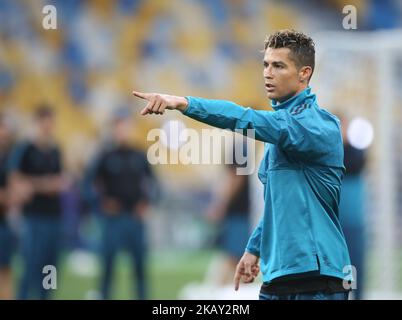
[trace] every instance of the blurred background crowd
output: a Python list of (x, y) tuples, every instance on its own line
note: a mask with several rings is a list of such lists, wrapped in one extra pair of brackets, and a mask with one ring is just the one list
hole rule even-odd
[[(343, 122), (347, 173), (341, 203), (341, 217), (358, 278), (356, 298), (386, 296), (397, 297), (402, 290), (401, 264), (402, 170), (402, 118), (401, 113), (402, 61), (402, 7), (399, 0), (266, 1), (262, 0), (112, 0), (26, 1), (0, 0), (0, 298), (113, 299), (240, 298), (257, 298), (258, 286), (249, 286), (236, 296), (229, 288), (234, 265), (244, 249), (245, 242), (261, 212), (261, 189), (255, 175), (240, 177), (233, 173), (236, 166), (166, 164), (150, 165), (146, 153), (152, 142), (146, 136), (151, 129), (162, 128), (168, 133), (168, 141), (159, 141), (165, 153), (176, 153), (178, 146), (170, 127), (202, 129), (206, 127), (173, 112), (165, 116), (139, 117), (142, 103), (131, 96), (132, 89), (231, 100), (242, 105), (260, 109), (271, 108), (263, 89), (261, 50), (265, 36), (278, 29), (294, 28), (311, 35), (317, 46), (317, 67), (311, 84), (321, 106), (337, 114)], [(57, 265), (57, 290), (43, 290), (43, 264)], [(44, 30), (42, 8), (49, 3), (57, 8), (57, 30)], [(357, 30), (344, 30), (342, 22), (344, 5), (353, 5), (357, 10)], [(256, 161), (261, 160), (263, 145), (257, 142)], [(212, 153), (232, 152), (218, 149)]]

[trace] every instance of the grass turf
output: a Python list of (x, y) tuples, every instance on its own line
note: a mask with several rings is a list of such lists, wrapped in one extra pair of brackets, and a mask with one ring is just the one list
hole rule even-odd
[[(162, 250), (152, 252), (148, 258), (149, 299), (177, 299), (177, 296), (183, 286), (190, 282), (202, 280), (206, 271), (208, 265), (214, 255), (214, 251), (207, 250), (199, 251), (170, 251)], [(79, 274), (68, 260), (68, 254), (64, 254), (59, 265), (57, 279), (57, 289), (53, 291), (52, 299), (75, 299), (79, 300), (88, 299), (96, 299), (99, 286), (99, 274), (100, 266), (97, 259), (93, 260), (95, 263), (96, 271), (89, 275)], [(111, 299), (135, 299), (136, 296), (134, 292), (135, 282), (132, 272), (131, 261), (128, 256), (124, 254), (120, 254), (116, 260), (113, 282), (113, 287)], [(14, 276), (16, 281), (21, 273), (20, 261), (17, 257), (13, 262)]]

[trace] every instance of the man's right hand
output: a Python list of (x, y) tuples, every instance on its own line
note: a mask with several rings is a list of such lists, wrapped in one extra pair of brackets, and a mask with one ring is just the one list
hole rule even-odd
[(166, 109), (172, 110), (176, 109), (182, 112), (187, 108), (188, 104), (186, 97), (167, 95), (168, 94), (149, 93), (145, 93), (133, 91), (133, 95), (140, 98), (148, 101), (147, 105), (141, 112), (142, 115), (153, 114), (153, 113), (158, 114), (163, 114)]
[(27, 202), (31, 200), (34, 194), (34, 190), (32, 184), (26, 179), (14, 176), (11, 181), (10, 187), (10, 191), (8, 195), (8, 199), (10, 207), (11, 206), (21, 206)]
[(237, 292), (241, 279), (243, 283), (249, 283), (253, 282), (256, 277), (257, 277), (260, 270), (259, 265), (259, 257), (256, 256), (248, 252), (245, 252), (238, 264), (236, 268), (235, 276), (234, 277), (235, 289)]
[(149, 212), (149, 205), (146, 201), (140, 200), (135, 206), (133, 211), (136, 216), (143, 220), (145, 220)]

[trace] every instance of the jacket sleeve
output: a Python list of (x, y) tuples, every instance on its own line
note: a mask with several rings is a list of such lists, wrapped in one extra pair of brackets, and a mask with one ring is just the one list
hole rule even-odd
[(255, 228), (253, 232), (248, 241), (245, 251), (259, 257), (260, 255), (261, 236), (263, 219), (262, 217), (258, 224)]
[(201, 122), (220, 128), (235, 131), (239, 130), (242, 134), (247, 135), (246, 129), (255, 129), (255, 139), (277, 145), (287, 151), (311, 153), (325, 153), (328, 143), (326, 139), (327, 132), (324, 129), (323, 124), (320, 119), (316, 119), (310, 108), (306, 109), (302, 114), (297, 115), (293, 115), (286, 110), (271, 111), (257, 110), (240, 106), (232, 102), (223, 100), (214, 100), (191, 97), (186, 97), (188, 101), (188, 107), (183, 114)]

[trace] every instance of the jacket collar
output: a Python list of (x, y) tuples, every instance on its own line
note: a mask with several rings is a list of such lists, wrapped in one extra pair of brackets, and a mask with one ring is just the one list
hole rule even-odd
[(306, 101), (310, 99), (315, 100), (317, 96), (313, 93), (311, 93), (311, 88), (309, 85), (307, 88), (302, 91), (298, 94), (281, 103), (280, 103), (276, 100), (272, 100), (272, 108), (276, 111), (282, 109), (286, 109), (290, 107), (299, 105)]

